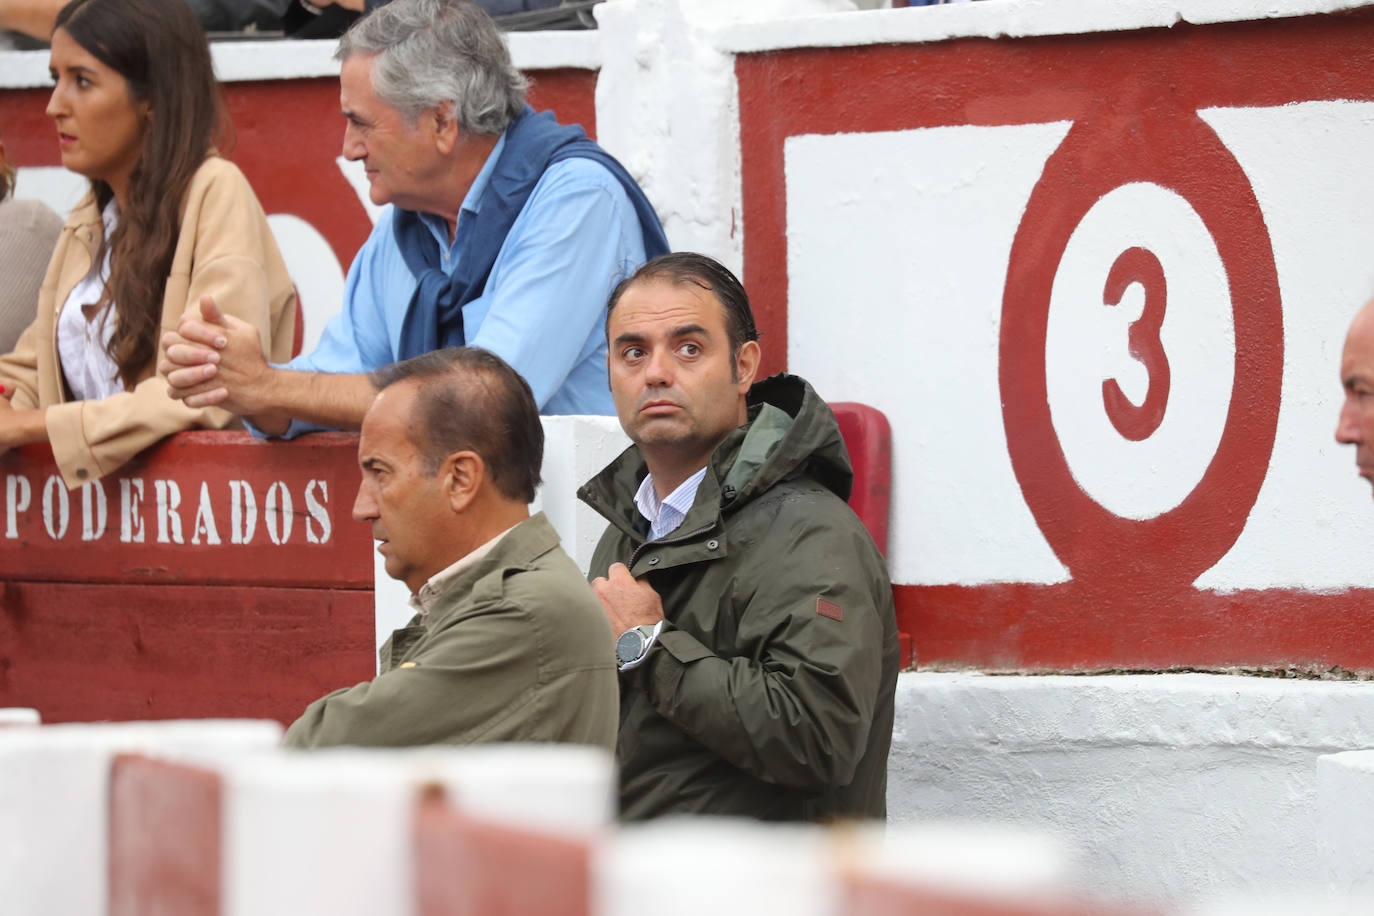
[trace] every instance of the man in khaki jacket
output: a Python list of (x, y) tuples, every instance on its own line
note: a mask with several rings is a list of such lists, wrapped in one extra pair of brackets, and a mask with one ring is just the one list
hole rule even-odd
[(614, 748), (618, 715), (616, 670), (611, 629), (598, 601), (542, 514), (529, 515), (542, 461), (543, 431), (529, 385), (498, 357), (479, 349), (455, 347), (426, 354), (373, 373), (377, 394), (363, 420), (358, 452), (362, 478), (352, 514), (370, 524), (389, 575), (407, 583), (417, 615), (381, 648), (381, 672), (374, 680), (332, 693), (311, 704), (284, 736), (287, 746), (460, 744), (495, 741), (573, 742)]

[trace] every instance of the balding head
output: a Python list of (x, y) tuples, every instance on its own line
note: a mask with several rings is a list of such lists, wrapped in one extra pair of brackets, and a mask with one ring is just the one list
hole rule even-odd
[(1357, 466), (1360, 476), (1374, 484), (1374, 299), (1361, 308), (1350, 325), (1342, 356), (1340, 375), (1345, 394), (1336, 432), (1337, 442), (1355, 445)]

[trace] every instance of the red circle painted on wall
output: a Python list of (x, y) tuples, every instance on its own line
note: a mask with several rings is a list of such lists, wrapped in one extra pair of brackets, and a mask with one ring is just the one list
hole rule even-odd
[[(1282, 309), (1271, 243), (1257, 200), (1237, 160), (1195, 111), (1141, 110), (1125, 104), (1076, 122), (1050, 159), (1033, 190), (1012, 245), (1003, 302), (1000, 338), (999, 379), (1007, 441), (1014, 472), (1033, 517), (1058, 557), (1078, 580), (1126, 580), (1140, 583), (1186, 585), (1224, 556), (1241, 532), (1267, 472), (1276, 431), (1283, 365)], [(1046, 346), (1053, 282), (1070, 237), (1089, 209), (1110, 190), (1133, 182), (1149, 182), (1176, 192), (1192, 206), (1213, 238), (1226, 275), (1234, 324), (1235, 356), (1231, 397), (1220, 441), (1198, 484), (1173, 508), (1148, 519), (1126, 519), (1101, 506), (1076, 483), (1051, 419), (1046, 380)]]

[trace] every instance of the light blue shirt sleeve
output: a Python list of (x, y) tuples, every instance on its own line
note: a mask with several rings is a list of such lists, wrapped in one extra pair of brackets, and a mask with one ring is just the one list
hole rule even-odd
[[(642, 234), (633, 206), (619, 183), (604, 167), (590, 160), (574, 158), (551, 165), (539, 180), (503, 244), (481, 295), (463, 307), (468, 345), (485, 348), (502, 357), (525, 377), (543, 414), (614, 414), (607, 376), (604, 328), (606, 302), (613, 287), (645, 261)], [(391, 209), (385, 210), (348, 271), (342, 311), (328, 323), (315, 350), (292, 359), (284, 368), (301, 371), (335, 373), (366, 373), (396, 360), (403, 317), (417, 284), (395, 242)], [(285, 437), (326, 428), (294, 420)], [(438, 219), (426, 219), (441, 248), (448, 242)], [(451, 246), (444, 261), (451, 271), (457, 267), (462, 252)], [(475, 184), (463, 206), (471, 212), (481, 189)]]

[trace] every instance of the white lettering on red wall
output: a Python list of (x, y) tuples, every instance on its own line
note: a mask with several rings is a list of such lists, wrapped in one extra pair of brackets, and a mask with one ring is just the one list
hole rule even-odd
[[(274, 545), (287, 545), (295, 531), (295, 505), (304, 504), (304, 539), (307, 544), (330, 544), (333, 532), (327, 480), (311, 478), (295, 496), (286, 482), (278, 480), (256, 491), (250, 482), (243, 480), (221, 482), (199, 481), (195, 502), (184, 501), (180, 483), (170, 479), (152, 479), (153, 505), (146, 501), (148, 486), (143, 478), (119, 479), (118, 533), (110, 523), (111, 495), (99, 480), (83, 485), (77, 495), (69, 493), (58, 475), (49, 475), (40, 482), (22, 474), (7, 474), (4, 485), (4, 539), (24, 541), (45, 540), (60, 542), (77, 535), (71, 513), (80, 511), (80, 541), (145, 544), (150, 521), (159, 544), (219, 546), (225, 542), (220, 530), (221, 519), (228, 519), (227, 541), (231, 545), (248, 545), (268, 539)], [(41, 520), (32, 514), (34, 487), (41, 486)], [(264, 507), (262, 525), (258, 525), (260, 505)]]

